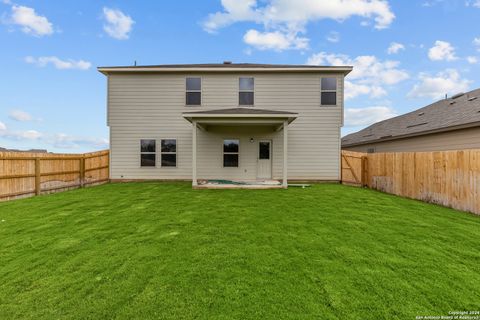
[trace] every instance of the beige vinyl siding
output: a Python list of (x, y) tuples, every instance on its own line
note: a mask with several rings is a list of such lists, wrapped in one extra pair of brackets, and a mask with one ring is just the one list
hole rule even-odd
[[(183, 112), (207, 110), (238, 107), (239, 76), (253, 76), (255, 80), (255, 108), (295, 112), (299, 114), (298, 118), (290, 125), (288, 135), (288, 178), (307, 180), (339, 180), (340, 133), (343, 111), (343, 74), (337, 75), (337, 106), (320, 106), (320, 80), (322, 76), (333, 76), (310, 73), (278, 73), (166, 74), (137, 74), (110, 74), (108, 85), (108, 121), (111, 133), (111, 178), (119, 179), (191, 179), (192, 139), (192, 125), (181, 116)], [(282, 178), (283, 130), (264, 132), (265, 127), (251, 130), (233, 128), (214, 128), (206, 132), (198, 130), (198, 178), (254, 179), (256, 174), (256, 149), (252, 149), (249, 141), (252, 136), (257, 144), (257, 139), (273, 139), (273, 158), (272, 169), (274, 178)], [(156, 138), (159, 145), (161, 138), (177, 138), (177, 168), (161, 168), (159, 164), (159, 152), (157, 156), (158, 167), (154, 168), (140, 168), (139, 140), (143, 138)], [(222, 168), (222, 141), (224, 137), (240, 139), (240, 168)], [(185, 107), (185, 80), (186, 76), (202, 76), (202, 106)]]
[(362, 152), (367, 152), (369, 148), (375, 148), (375, 152), (403, 152), (426, 151), (442, 151), (451, 150), (474, 149), (480, 148), (480, 127), (464, 129), (415, 137), (389, 141), (384, 142), (353, 147), (348, 147), (344, 149), (348, 150)]

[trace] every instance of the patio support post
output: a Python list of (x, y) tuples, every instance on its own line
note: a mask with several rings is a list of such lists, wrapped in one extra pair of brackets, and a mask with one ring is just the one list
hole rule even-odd
[(288, 121), (284, 121), (283, 128), (283, 182), (283, 187), (286, 188), (288, 187), (287, 179), (288, 163)]
[(197, 125), (196, 121), (192, 121), (192, 186), (197, 186), (197, 136)]

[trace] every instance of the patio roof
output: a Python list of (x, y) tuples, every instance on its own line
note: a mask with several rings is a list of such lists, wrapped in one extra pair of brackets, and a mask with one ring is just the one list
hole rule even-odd
[(186, 112), (182, 114), (184, 118), (190, 122), (195, 121), (198, 123), (217, 124), (215, 123), (236, 124), (273, 124), (282, 123), (287, 120), (289, 124), (296, 119), (298, 115), (297, 113), (273, 110), (257, 109), (249, 107), (251, 108), (236, 108)]

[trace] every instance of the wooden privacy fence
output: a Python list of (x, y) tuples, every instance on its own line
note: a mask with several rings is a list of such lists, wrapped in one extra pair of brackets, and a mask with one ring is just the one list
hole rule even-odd
[(0, 201), (2, 201), (46, 193), (57, 192), (79, 187), (106, 182), (109, 180), (109, 150), (83, 154), (60, 154), (38, 153), (12, 152), (0, 152)]
[(461, 150), (459, 151), (418, 152), (388, 153), (380, 153), (368, 154), (342, 151), (342, 182), (360, 185), (388, 193), (438, 204), (473, 213), (480, 214), (480, 150)]

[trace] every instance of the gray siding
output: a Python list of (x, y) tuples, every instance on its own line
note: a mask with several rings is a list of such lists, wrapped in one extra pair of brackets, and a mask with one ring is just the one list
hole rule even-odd
[[(185, 107), (185, 74), (138, 74), (113, 74), (109, 76), (108, 87), (108, 123), (110, 127), (111, 151), (111, 179), (191, 179), (192, 169), (192, 126), (181, 115), (185, 112), (238, 107), (238, 79), (241, 74), (202, 74), (202, 107)], [(340, 129), (343, 113), (343, 75), (338, 75), (337, 106), (320, 106), (320, 78), (326, 75), (306, 73), (291, 74), (257, 73), (240, 76), (253, 76), (255, 80), (255, 108), (297, 112), (300, 116), (289, 126), (288, 147), (288, 179), (327, 180), (339, 180)], [(206, 132), (198, 131), (198, 178), (254, 179), (256, 174), (256, 150), (249, 141), (252, 136), (255, 140), (264, 138), (273, 140), (273, 178), (282, 178), (283, 132), (265, 131), (265, 128), (223, 128), (219, 127)], [(163, 138), (177, 138), (177, 168), (140, 168), (139, 140), (143, 138), (153, 138), (159, 140)], [(222, 138), (240, 138), (240, 168), (222, 168)]]
[(480, 127), (473, 128), (433, 134), (415, 137), (370, 144), (359, 146), (343, 148), (347, 150), (361, 152), (367, 152), (369, 148), (374, 148), (376, 152), (403, 152), (426, 151), (442, 151), (451, 150), (474, 149), (480, 148)]

